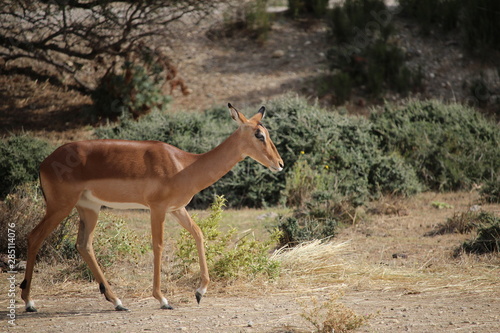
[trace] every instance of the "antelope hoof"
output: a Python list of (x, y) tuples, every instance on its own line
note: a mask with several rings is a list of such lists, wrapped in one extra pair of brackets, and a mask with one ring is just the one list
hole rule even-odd
[(200, 302), (203, 296), (200, 292), (196, 291), (195, 295), (196, 297), (197, 303), (200, 304)]
[(115, 308), (116, 311), (130, 311), (129, 309), (124, 307), (125, 306), (119, 305), (118, 304)]
[(26, 312), (37, 312), (37, 309), (33, 306), (27, 306), (26, 308)]
[(161, 309), (168, 310), (172, 310), (174, 309), (171, 305), (167, 304), (165, 304), (161, 306)]

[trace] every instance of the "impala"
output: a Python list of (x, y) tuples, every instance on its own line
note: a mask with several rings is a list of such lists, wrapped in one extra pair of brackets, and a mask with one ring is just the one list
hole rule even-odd
[(27, 312), (37, 312), (30, 295), (30, 288), (37, 254), (44, 240), (76, 206), (80, 219), (76, 247), (92, 272), (102, 294), (119, 311), (127, 310), (112, 290), (96, 260), (92, 244), (94, 231), (101, 206), (124, 209), (150, 209), (154, 262), (153, 295), (160, 303), (162, 309), (172, 309), (160, 289), (160, 279), (163, 243), (164, 221), (167, 213), (171, 214), (179, 224), (189, 231), (196, 241), (201, 273), (201, 283), (195, 294), (198, 304), (206, 291), (210, 280), (205, 256), (203, 235), (200, 229), (192, 220), (185, 208), (195, 194), (217, 181), (239, 162), (248, 156), (274, 171), (282, 171), (283, 162), (267, 130), (260, 122), (265, 114), (264, 106), (249, 120), (228, 103), (232, 118), (239, 124), (238, 129), (216, 148), (204, 154), (192, 154), (162, 142), (153, 141), (93, 140), (69, 143), (58, 148), (40, 164), (40, 181), (46, 203), (46, 212), (44, 217), (28, 236), (28, 254), (25, 278), (21, 284), (22, 298), (25, 302)]

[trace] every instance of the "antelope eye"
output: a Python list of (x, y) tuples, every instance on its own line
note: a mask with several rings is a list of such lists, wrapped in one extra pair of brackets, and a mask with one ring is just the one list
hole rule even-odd
[(255, 136), (257, 139), (263, 142), (265, 141), (265, 137), (263, 133), (259, 130), (257, 132), (256, 130)]

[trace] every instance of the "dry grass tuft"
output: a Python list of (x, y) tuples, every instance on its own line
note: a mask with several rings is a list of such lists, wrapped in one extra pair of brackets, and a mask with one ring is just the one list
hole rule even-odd
[(313, 241), (302, 243), (292, 248), (284, 247), (275, 252), (272, 257), (280, 262), (283, 269), (290, 271), (297, 275), (310, 274), (334, 273), (342, 271), (343, 262), (340, 257), (346, 252), (349, 242), (345, 242), (339, 243), (331, 241), (313, 240)]
[(369, 319), (374, 315), (368, 315), (364, 316), (358, 314), (353, 310), (342, 303), (338, 301), (339, 295), (334, 295), (322, 303), (321, 304), (315, 296), (311, 300), (312, 307), (302, 304), (304, 309), (301, 315), (304, 319), (314, 326), (317, 332), (322, 333), (329, 333), (333, 332), (338, 333), (345, 333), (356, 329), (362, 326)]

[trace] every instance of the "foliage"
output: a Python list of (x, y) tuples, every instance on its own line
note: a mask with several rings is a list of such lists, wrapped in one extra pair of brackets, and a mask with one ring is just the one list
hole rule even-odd
[(493, 0), (462, 0), (463, 12), (460, 23), (463, 28), (464, 39), (466, 48), (476, 54), (480, 54), (489, 49), (500, 50), (500, 37), (498, 33), (500, 30), (500, 2)]
[(288, 7), (290, 15), (294, 18), (297, 18), (306, 15), (312, 15), (318, 18), (325, 16), (327, 12), (328, 6), (328, 0), (288, 0)]
[(161, 88), (164, 82), (163, 68), (155, 63), (143, 66), (129, 62), (126, 62), (122, 67), (122, 72), (109, 71), (100, 81), (98, 86), (91, 94), (94, 105), (93, 110), (94, 115), (100, 118), (105, 118), (116, 119), (120, 117), (132, 117), (135, 119), (154, 110), (164, 110), (167, 104), (171, 99), (167, 96), (163, 95)]
[(483, 186), (480, 191), (481, 197), (482, 199), (488, 203), (500, 203), (500, 175), (497, 175), (497, 177), (485, 182)]
[(496, 32), (500, 30), (500, 3), (496, 0), (399, 0), (402, 15), (416, 20), (425, 34), (429, 34), (433, 27), (438, 27), (445, 31), (456, 30), (461, 30), (464, 46), (473, 53), (480, 55), (490, 49), (500, 50), (500, 37)]
[(400, 155), (415, 169), (420, 181), (432, 190), (451, 190), (470, 189), (472, 185), (495, 180), (500, 171), (500, 161), (498, 148), (500, 144), (500, 132), (497, 125), (489, 121), (480, 114), (472, 109), (458, 104), (446, 104), (436, 101), (410, 101), (406, 106), (400, 107), (386, 105), (384, 112), (372, 113), (371, 118), (373, 126), (372, 131), (379, 139), (381, 149), (388, 153), (395, 152)]
[[(151, 249), (149, 237), (142, 237), (127, 227), (126, 221), (119, 217), (108, 211), (101, 211), (96, 229), (94, 235), (93, 247), (97, 261), (101, 267), (109, 267), (119, 260), (128, 260), (132, 262), (138, 261), (140, 257)], [(86, 280), (92, 281), (94, 278), (87, 264), (80, 259), (80, 256), (75, 246), (77, 237), (76, 223), (70, 230), (63, 235), (61, 240), (57, 247), (56, 247), (64, 259), (77, 259), (76, 269), (72, 269), (72, 273)]]
[[(285, 187), (287, 173), (291, 170), (301, 155), (314, 170), (324, 170), (331, 185), (329, 191), (335, 191), (356, 205), (362, 204), (371, 197), (387, 190), (405, 195), (415, 194), (415, 180), (411, 180), (412, 173), (405, 169), (409, 168), (396, 156), (391, 158), (393, 166), (403, 168), (393, 172), (398, 173), (401, 181), (396, 189), (381, 185), (385, 181), (375, 174), (381, 170), (382, 152), (378, 146), (378, 138), (372, 135), (372, 125), (366, 119), (340, 115), (309, 104), (306, 100), (290, 95), (271, 101), (267, 106), (269, 111), (264, 121), (270, 132), (274, 142), (284, 161), (286, 172), (272, 173), (251, 159), (247, 159), (235, 166), (227, 175), (210, 187), (194, 197), (192, 204), (196, 207), (206, 207), (212, 200), (215, 194), (224, 194), (232, 206), (245, 206), (260, 207), (266, 205), (275, 205), (281, 201), (282, 191)], [(174, 113), (168, 114), (152, 113), (136, 122), (125, 120), (115, 127), (104, 127), (95, 131), (99, 138), (117, 138), (139, 140), (158, 140), (163, 141), (193, 153), (206, 152), (221, 143), (235, 128), (226, 110), (214, 109), (201, 113)], [(370, 171), (378, 184), (370, 184)], [(371, 172), (372, 167), (379, 168)]]
[(443, 224), (438, 225), (432, 230), (426, 233), (425, 236), (433, 236), (454, 233), (458, 233), (462, 234), (469, 233), (476, 229), (482, 222), (487, 213), (483, 212), (471, 211), (466, 211), (468, 212), (456, 213)]
[(432, 28), (437, 26), (446, 32), (457, 28), (459, 23), (461, 5), (465, 1), (461, 0), (398, 0), (402, 16), (415, 19), (419, 24), (424, 34), (429, 34)]
[[(137, 122), (125, 120), (115, 127), (104, 127), (96, 131), (97, 136), (101, 138), (116, 138), (138, 140), (159, 140), (173, 145), (191, 153), (204, 153), (214, 148), (229, 136), (236, 128), (226, 109), (214, 109), (201, 113), (176, 113), (162, 114), (155, 112), (142, 118)], [(259, 207), (269, 204), (276, 204), (279, 200), (279, 194), (282, 187), (279, 180), (280, 175), (272, 173), (261, 165), (248, 158), (237, 165), (225, 176), (213, 185), (195, 196), (191, 205), (198, 208), (205, 208), (209, 206), (216, 194), (224, 194), (230, 204), (234, 207), (248, 206)], [(276, 136), (271, 130), (271, 136)]]
[(268, 34), (271, 29), (273, 21), (273, 15), (267, 10), (268, 0), (258, 0), (256, 1), (245, 1), (240, 3), (236, 6), (236, 10), (228, 10), (224, 15), (224, 20), (222, 24), (215, 24), (212, 28), (207, 31), (207, 36), (212, 39), (239, 36), (244, 37), (248, 37), (259, 42), (264, 42), (267, 38)]
[(475, 239), (464, 242), (461, 247), (458, 248), (455, 253), (457, 255), (462, 251), (469, 253), (482, 254), (500, 251), (500, 219), (491, 213), (485, 212), (481, 212), (479, 219), (479, 223), (477, 235)]
[(332, 76), (331, 81), (331, 85), (335, 93), (336, 101), (335, 105), (341, 105), (348, 101), (351, 95), (352, 90), (353, 86), (353, 80), (351, 76), (347, 73), (340, 71)]
[(268, 32), (271, 30), (272, 21), (271, 18), (271, 14), (267, 10), (267, 6), (268, 0), (258, 0), (249, 2), (246, 6), (245, 13), (245, 23), (246, 29), (252, 33), (254, 38), (259, 41), (264, 41), (267, 37)]
[(337, 103), (340, 104), (348, 98), (351, 86), (364, 87), (375, 97), (381, 97), (387, 89), (396, 91), (404, 95), (413, 89), (419, 88), (422, 83), (422, 74), (420, 70), (413, 70), (406, 66), (404, 51), (389, 41), (394, 28), (392, 22), (392, 16), (382, 0), (348, 0), (341, 6), (336, 6), (327, 20), (331, 30), (331, 36), (335, 45), (329, 50), (327, 55), (336, 80), (331, 81), (337, 98)]
[(379, 13), (387, 10), (383, 0), (346, 0), (342, 5), (334, 7), (327, 19), (333, 37), (340, 43), (353, 43), (362, 34), (367, 34), (362, 37), (374, 38), (379, 37), (386, 39), (393, 29), (392, 24), (376, 25), (368, 24), (377, 21), (373, 13)]
[[(238, 278), (250, 278), (261, 275), (271, 278), (276, 277), (279, 273), (279, 266), (278, 262), (273, 260), (269, 257), (269, 253), (278, 236), (277, 232), (274, 232), (270, 240), (266, 242), (261, 242), (247, 234), (240, 237), (235, 241), (236, 229), (232, 228), (226, 232), (220, 231), (220, 224), (226, 200), (223, 196), (217, 196), (210, 209), (210, 214), (205, 218), (198, 220), (197, 216), (193, 216), (193, 218), (204, 234), (206, 256), (207, 262), (212, 279), (229, 281)], [(192, 236), (185, 230), (183, 230), (177, 242), (176, 256), (183, 274), (191, 269), (198, 260), (196, 245)]]
[(320, 304), (316, 298), (312, 298), (312, 308), (305, 308), (301, 314), (304, 319), (315, 327), (316, 331), (320, 333), (329, 333), (333, 332), (344, 333), (352, 331), (362, 326), (371, 316), (369, 315), (365, 316), (359, 315), (342, 303), (338, 301), (339, 296), (333, 296), (330, 299)]
[(0, 141), (0, 177), (2, 180), (0, 187), (0, 198), (4, 198), (15, 186), (28, 182), (37, 180), (38, 176), (39, 165), (43, 160), (48, 155), (53, 151), (53, 147), (49, 143), (44, 140), (38, 139), (25, 134), (21, 135), (15, 135)]
[(369, 172), (368, 179), (370, 186), (370, 192), (374, 194), (391, 194), (408, 196), (413, 195), (422, 191), (422, 186), (419, 181), (414, 169), (408, 164), (398, 155), (382, 155), (378, 160), (374, 162)]
[[(44, 209), (45, 205), (43, 196), (38, 183), (34, 182), (30, 182), (16, 186), (6, 198), (0, 208), (0, 233), (7, 236), (7, 230), (8, 224), (14, 224), (15, 228), (16, 238), (15, 245), (17, 258), (26, 258), (27, 252), (27, 239), (28, 235), (44, 217)], [(64, 257), (60, 252), (60, 248), (69, 234), (75, 230), (74, 227), (77, 223), (78, 219), (77, 214), (73, 213), (62, 221), (58, 228), (45, 240), (38, 254), (38, 258), (48, 261), (58, 261)], [(7, 242), (1, 242), (0, 251), (7, 254)]]

